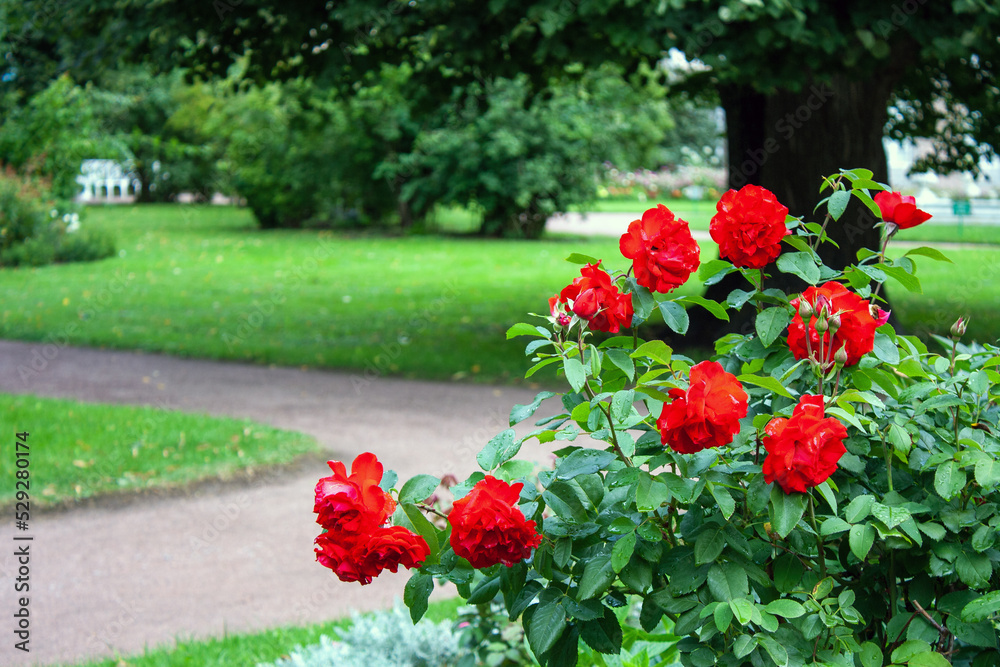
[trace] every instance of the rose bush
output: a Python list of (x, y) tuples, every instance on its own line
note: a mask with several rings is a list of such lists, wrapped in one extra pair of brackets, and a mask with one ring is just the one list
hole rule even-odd
[[(471, 604), (500, 609), (519, 624), (540, 665), (611, 664), (885, 667), (987, 666), (1000, 664), (1000, 548), (999, 348), (961, 342), (964, 320), (931, 345), (893, 330), (879, 304), (883, 281), (919, 293), (916, 259), (948, 261), (937, 249), (922, 247), (888, 253), (888, 238), (915, 215), (907, 209), (884, 209), (886, 198), (868, 170), (854, 168), (824, 179), (826, 215), (820, 223), (791, 219), (773, 194), (759, 187), (724, 194), (712, 231), (723, 257), (702, 263), (697, 275), (708, 284), (739, 271), (747, 282), (720, 303), (697, 296), (654, 297), (676, 254), (664, 243), (688, 244), (669, 214), (657, 208), (632, 225), (621, 241), (626, 269), (605, 271), (597, 258), (572, 255), (582, 274), (553, 298), (545, 321), (511, 326), (507, 338), (528, 337), (529, 375), (550, 364), (561, 368), (569, 388), (560, 394), (543, 390), (530, 405), (514, 405), (509, 428), (488, 442), (477, 457), (481, 470), (453, 488), (453, 508), (438, 498), (438, 478), (419, 474), (387, 499), (362, 494), (374, 472), (346, 482), (343, 468), (324, 487), (317, 510), (353, 526), (352, 512), (375, 514), (396, 502), (391, 523), (423, 538), (429, 550), (392, 561), (407, 567), (420, 563), (406, 585), (404, 600), (415, 619), (423, 615), (435, 579), (450, 581)], [(754, 331), (719, 337), (712, 360), (698, 362), (640, 334), (654, 316), (684, 335), (691, 307), (703, 307), (725, 321), (730, 310), (754, 309)], [(886, 221), (882, 247), (859, 251), (856, 263), (841, 271), (824, 265), (816, 251), (853, 197)], [(555, 449), (555, 464), (542, 470), (514, 456), (540, 444)], [(767, 274), (794, 274), (804, 286), (796, 295), (767, 288)], [(552, 406), (532, 429), (514, 430), (543, 406)], [(318, 542), (352, 546), (330, 529)], [(396, 477), (387, 473), (380, 488), (390, 493)], [(659, 641), (664, 650), (636, 649)]]

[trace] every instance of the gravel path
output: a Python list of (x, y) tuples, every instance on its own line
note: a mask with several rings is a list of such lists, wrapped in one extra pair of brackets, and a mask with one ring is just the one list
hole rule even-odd
[[(13, 520), (0, 520), (0, 637), (0, 665), (46, 664), (137, 652), (181, 638), (213, 636), (344, 617), (352, 611), (384, 608), (401, 595), (407, 575), (386, 573), (369, 586), (342, 583), (313, 561), (312, 540), (318, 532), (311, 513), (314, 482), (329, 471), (320, 460), (274, 475), (241, 483), (209, 485), (187, 494), (119, 500), (31, 516), (31, 651), (27, 655), (13, 648), (14, 579), (18, 566), (12, 548)], [(42, 345), (0, 341), (0, 391), (115, 403), (155, 405), (179, 410), (248, 418), (314, 435), (331, 458), (350, 460), (361, 451), (373, 451), (403, 478), (419, 473), (466, 475), (475, 469), (475, 455), (488, 439), (506, 427), (510, 406), (531, 401), (534, 390), (444, 383), (416, 382), (377, 377), (173, 358), (159, 355), (62, 347), (43, 350)], [(44, 447), (46, 424), (3, 424), (5, 434), (27, 428), (32, 447)], [(38, 353), (52, 358), (41, 373), (23, 382), (16, 370)]]

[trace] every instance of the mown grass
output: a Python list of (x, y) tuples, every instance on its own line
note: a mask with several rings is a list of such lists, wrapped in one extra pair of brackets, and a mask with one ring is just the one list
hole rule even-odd
[[(30, 504), (34, 508), (104, 495), (183, 486), (197, 480), (229, 478), (241, 471), (290, 462), (304, 453), (318, 451), (316, 441), (304, 434), (276, 429), (252, 421), (187, 414), (153, 408), (96, 404), (23, 395), (13, 396), (0, 394), (0, 418), (9, 441), (5, 456), (0, 459), (0, 478), (14, 480), (15, 454), (14, 433), (27, 432), (27, 448), (30, 464)], [(0, 487), (0, 507), (15, 503), (16, 489), (13, 481)]]
[[(562, 260), (573, 251), (605, 259), (609, 268), (624, 268), (616, 238), (561, 238), (538, 241), (502, 241), (446, 236), (379, 237), (374, 235), (305, 231), (262, 231), (255, 228), (249, 211), (225, 207), (136, 206), (91, 209), (85, 224), (114, 231), (122, 256), (95, 263), (0, 271), (0, 337), (116, 348), (155, 350), (183, 356), (230, 359), (282, 365), (345, 369), (368, 376), (388, 374), (431, 379), (470, 379), (492, 382), (517, 382), (526, 367), (521, 344), (505, 341), (504, 332), (511, 324), (546, 310), (548, 298), (578, 275), (578, 268)], [(889, 284), (894, 308), (911, 331), (945, 331), (960, 313), (972, 318), (968, 337), (994, 341), (1000, 332), (1000, 298), (996, 270), (999, 252), (989, 247), (948, 250), (956, 264), (938, 264), (922, 257), (919, 271), (925, 294), (915, 295)], [(926, 225), (900, 233), (899, 240), (920, 242), (918, 231), (936, 229)], [(702, 262), (714, 257), (715, 244), (703, 243)]]
[[(140, 655), (119, 657), (76, 664), (70, 667), (251, 667), (257, 664), (271, 662), (288, 655), (293, 649), (299, 646), (316, 644), (324, 634), (335, 639), (337, 628), (348, 628), (353, 619), (342, 619), (303, 627), (293, 626), (253, 633), (227, 636), (205, 640), (178, 640), (175, 646), (149, 649)], [(430, 603), (424, 618), (435, 623), (455, 619), (458, 608), (464, 604), (464, 599), (454, 598)]]

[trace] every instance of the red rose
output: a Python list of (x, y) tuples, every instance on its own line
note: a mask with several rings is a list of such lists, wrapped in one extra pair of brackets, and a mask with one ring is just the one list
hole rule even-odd
[(620, 250), (624, 257), (632, 259), (636, 282), (654, 292), (667, 293), (685, 283), (692, 272), (698, 269), (700, 248), (691, 235), (688, 223), (674, 216), (663, 204), (644, 212), (641, 219), (633, 221), (620, 239)]
[(322, 565), (331, 569), (342, 581), (349, 582), (357, 581), (364, 585), (368, 584), (386, 568), (395, 574), (400, 564), (407, 568), (419, 567), (429, 554), (429, 548), (424, 538), (401, 526), (379, 527), (369, 535), (348, 536), (326, 533), (316, 538), (316, 558)]
[[(873, 307), (866, 301), (837, 282), (831, 281), (819, 287), (811, 286), (799, 297), (790, 302), (796, 311), (788, 330), (788, 344), (796, 359), (812, 358), (822, 363), (824, 369), (831, 367), (837, 351), (844, 347), (847, 357), (846, 366), (857, 364), (862, 356), (873, 350), (875, 329), (888, 319), (888, 313), (877, 307)], [(823, 333), (821, 351), (820, 334), (816, 328), (821, 311), (828, 322), (835, 316), (839, 317), (839, 328), (831, 324), (829, 330)], [(814, 312), (809, 321), (807, 344), (806, 329), (799, 308), (803, 299), (808, 302)]]
[(822, 483), (837, 469), (837, 463), (846, 450), (842, 441), (848, 435), (843, 423), (832, 417), (824, 417), (824, 396), (803, 395), (794, 410), (791, 418), (777, 418), (770, 421), (765, 429), (766, 433), (763, 443), (768, 454), (763, 464), (764, 481), (770, 483), (776, 481), (786, 493), (803, 492)]
[(917, 208), (915, 202), (915, 196), (903, 196), (898, 192), (880, 191), (874, 197), (874, 201), (880, 210), (882, 219), (886, 222), (894, 224), (901, 229), (906, 229), (919, 225), (933, 216)]
[(541, 543), (542, 536), (537, 533), (535, 521), (526, 520), (517, 505), (522, 484), (510, 485), (491, 476), (487, 476), (474, 486), (468, 495), (454, 502), (448, 520), (452, 527), (450, 543), (456, 554), (468, 560), (474, 568), (481, 569), (501, 562), (509, 567), (530, 556), (532, 549)]
[(706, 448), (722, 446), (731, 442), (740, 429), (739, 420), (747, 415), (748, 397), (737, 378), (724, 370), (720, 363), (710, 361), (703, 361), (691, 368), (689, 389), (685, 391), (675, 388), (668, 393), (675, 400), (664, 405), (657, 423), (662, 443), (683, 454), (694, 453)]
[(318, 514), (317, 523), (331, 531), (355, 534), (370, 531), (384, 524), (395, 508), (395, 501), (379, 487), (384, 468), (373, 453), (362, 453), (353, 461), (351, 475), (347, 476), (344, 464), (338, 461), (328, 461), (333, 475), (319, 480), (315, 490), (314, 512)]
[(574, 279), (572, 283), (563, 289), (558, 296), (550, 299), (550, 309), (556, 314), (559, 302), (566, 303), (574, 314), (588, 321), (590, 330), (618, 333), (622, 326), (627, 327), (631, 325), (633, 310), (630, 294), (622, 294), (612, 282), (609, 274), (599, 268), (600, 262), (596, 264), (589, 264), (581, 269), (581, 277)]
[(746, 185), (738, 191), (730, 190), (725, 193), (717, 204), (717, 213), (710, 222), (710, 235), (720, 248), (720, 257), (728, 260), (738, 267), (754, 269), (762, 268), (776, 259), (780, 252), (780, 240), (791, 232), (784, 225), (788, 212), (788, 208), (779, 203), (772, 192), (760, 186)]

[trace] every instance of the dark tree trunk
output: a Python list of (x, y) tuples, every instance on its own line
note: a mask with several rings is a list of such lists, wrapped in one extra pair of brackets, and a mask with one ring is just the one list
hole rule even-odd
[[(747, 184), (759, 185), (770, 189), (794, 216), (802, 216), (808, 221), (822, 222), (825, 208), (813, 213), (816, 203), (830, 192), (819, 194), (820, 179), (843, 168), (866, 168), (874, 171), (874, 180), (886, 182), (888, 171), (882, 140), (892, 82), (888, 77), (853, 82), (839, 77), (828, 83), (813, 83), (796, 92), (780, 90), (765, 96), (746, 86), (728, 86), (720, 89), (720, 98), (727, 117), (729, 187), (737, 189)], [(826, 244), (821, 254), (828, 265), (840, 269), (855, 260), (857, 250), (863, 247), (878, 248), (879, 238), (875, 217), (860, 203), (853, 200), (839, 222), (830, 222), (827, 232), (840, 248)], [(720, 333), (734, 331), (745, 333), (753, 331), (753, 309), (746, 305), (740, 313), (730, 312), (731, 322), (727, 325), (699, 308), (691, 311), (691, 325), (686, 340), (714, 340)], [(724, 302), (731, 289), (748, 287), (741, 275), (732, 275), (707, 290), (706, 297)], [(772, 265), (766, 285), (793, 292), (803, 289), (803, 283), (796, 278), (776, 271)]]

